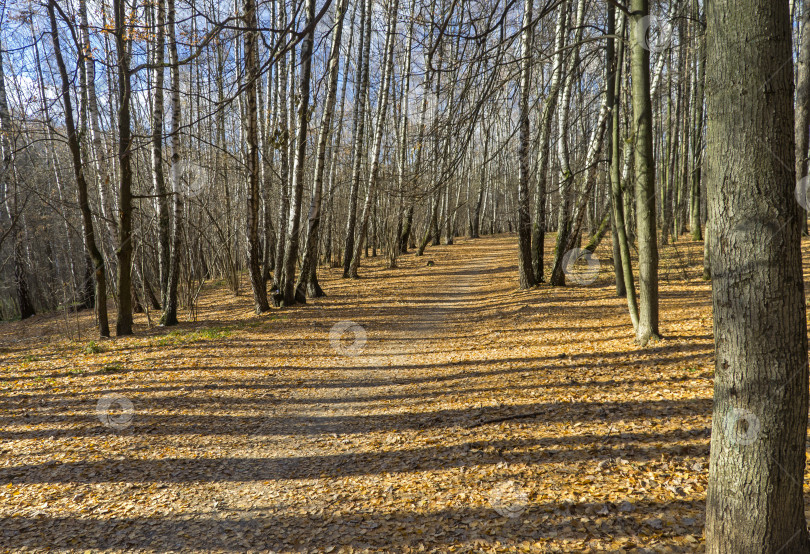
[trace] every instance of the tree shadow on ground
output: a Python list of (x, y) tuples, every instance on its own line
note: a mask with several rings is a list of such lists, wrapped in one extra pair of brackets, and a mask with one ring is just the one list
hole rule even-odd
[[(0, 519), (0, 542), (12, 547), (59, 548), (74, 546), (84, 549), (115, 549), (144, 548), (160, 552), (170, 550), (197, 551), (208, 550), (231, 551), (264, 550), (303, 552), (351, 547), (360, 550), (371, 548), (395, 553), (428, 548), (440, 551), (453, 545), (483, 548), (504, 547), (551, 538), (590, 539), (632, 539), (641, 543), (656, 529), (666, 528), (659, 538), (700, 533), (701, 503), (676, 501), (668, 504), (651, 503), (639, 504), (632, 509), (638, 513), (624, 512), (614, 504), (578, 503), (567, 504), (532, 502), (523, 509), (515, 510), (519, 517), (505, 517), (490, 506), (458, 506), (438, 511), (377, 511), (368, 509), (347, 513), (325, 507), (314, 507), (307, 514), (275, 513), (228, 514), (216, 510), (190, 518), (168, 517), (101, 519), (89, 516), (80, 518), (16, 517)], [(672, 512), (683, 514), (677, 520), (667, 517)]]

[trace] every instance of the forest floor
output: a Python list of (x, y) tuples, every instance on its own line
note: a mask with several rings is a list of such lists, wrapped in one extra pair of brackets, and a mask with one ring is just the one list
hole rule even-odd
[(403, 256), (397, 269), (387, 269), (382, 258), (364, 260), (359, 281), (343, 280), (338, 269), (323, 269), (321, 282), (328, 296), (301, 306), (254, 316), (247, 281), (236, 298), (220, 282), (205, 285), (196, 320), (169, 330), (148, 326), (145, 314), (137, 316), (135, 337), (92, 342), (91, 315), (46, 316), (0, 326), (0, 550), (363, 552), (538, 552), (581, 551), (701, 552), (712, 400), (713, 353), (710, 284), (702, 280), (702, 244), (682, 241), (661, 250), (661, 341), (642, 349), (635, 345), (624, 299), (615, 297), (609, 242), (600, 246), (601, 270), (593, 284), (517, 291), (516, 240), (512, 234), (430, 248), (424, 257)]

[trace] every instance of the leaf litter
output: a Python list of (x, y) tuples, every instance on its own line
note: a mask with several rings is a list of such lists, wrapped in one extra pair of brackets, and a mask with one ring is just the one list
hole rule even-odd
[(701, 552), (710, 429), (713, 361), (710, 284), (701, 280), (702, 244), (687, 242), (662, 251), (661, 300), (662, 341), (642, 350), (635, 345), (624, 299), (616, 298), (608, 259), (591, 285), (516, 291), (515, 237), (506, 235), (435, 247), (427, 257), (402, 256), (398, 269), (386, 269), (384, 259), (366, 258), (360, 281), (342, 280), (338, 269), (322, 268), (320, 277), (329, 296), (298, 307), (253, 316), (248, 293), (233, 297), (222, 284), (206, 284), (195, 321), (171, 329), (149, 328), (144, 314), (136, 318), (136, 336), (109, 340), (93, 339), (91, 314), (76, 314), (84, 338), (65, 340), (64, 321), (50, 316), (0, 325), (0, 549), (37, 551), (404, 552)]

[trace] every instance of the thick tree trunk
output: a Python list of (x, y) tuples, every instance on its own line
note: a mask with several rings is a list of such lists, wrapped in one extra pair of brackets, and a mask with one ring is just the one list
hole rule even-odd
[(256, 314), (269, 310), (265, 280), (263, 278), (260, 257), (261, 244), (259, 234), (260, 178), (257, 95), (257, 82), (260, 77), (259, 72), (258, 47), (256, 6), (253, 0), (244, 0), (244, 23), (247, 29), (244, 34), (244, 50), (246, 81), (245, 89), (247, 110), (245, 125), (245, 131), (247, 147), (246, 166), (248, 177), (247, 204), (247, 221), (248, 267)]
[(170, 255), (162, 315), (160, 321), (162, 325), (168, 326), (177, 324), (178, 298), (178, 288), (180, 268), (180, 252), (182, 232), (184, 196), (180, 180), (181, 162), (180, 150), (181, 146), (180, 126), (181, 120), (180, 85), (180, 76), (176, 37), (176, 15), (175, 0), (168, 0), (168, 25), (171, 86), (171, 100), (172, 114), (170, 136), (171, 155), (170, 164), (173, 198), (173, 212), (171, 230)]
[[(78, 277), (73, 254), (72, 233), (68, 218), (63, 218), (66, 246), (66, 256), (71, 276), (71, 286), (74, 291), (74, 298), (79, 292), (82, 307), (89, 308), (94, 307), (94, 298), (93, 287), (90, 285), (88, 294), (88, 283), (83, 283), (82, 286), (76, 287)], [(35, 59), (39, 95), (39, 99), (42, 104), (46, 121), (51, 121), (51, 116), (46, 94), (38, 42), (33, 20), (29, 20), (32, 37), (35, 37), (34, 44)], [(60, 204), (66, 205), (66, 198), (59, 160), (56, 149), (51, 149), (50, 154), (54, 181), (57, 189)], [(54, 142), (54, 135), (53, 128), (49, 125), (46, 131), (46, 135), (49, 141)], [(76, 62), (80, 72), (83, 61), (80, 54)], [(56, 256), (47, 256), (56, 262)], [(49, 242), (46, 247), (52, 247)], [(55, 266), (54, 273), (58, 271)]]
[[(407, 242), (413, 215), (413, 205), (405, 207), (407, 154), (409, 122), (409, 105), (408, 100), (410, 96), (411, 70), (414, 30), (415, 23), (412, 18), (408, 28), (406, 52), (402, 72), (402, 78), (403, 82), (399, 101), (400, 109), (400, 119), (398, 132), (397, 163), (397, 184), (399, 205), (398, 210), (398, 223), (394, 239), (395, 244), (391, 244), (389, 267), (396, 267), (396, 258), (401, 253), (407, 253)], [(410, 13), (414, 13), (416, 4), (415, 0), (411, 0)]]
[(617, 228), (612, 215), (612, 208), (609, 206), (610, 214), (610, 222), (612, 242), (612, 251), (614, 274), (614, 278), (617, 298), (618, 297), (622, 298), (626, 296), (626, 289), (623, 276), (623, 266), (621, 256), (621, 249), (619, 243)]
[(584, 249), (592, 253), (596, 250), (596, 248), (600, 245), (610, 226), (610, 211), (606, 210), (596, 230), (591, 237)]
[[(78, 110), (78, 131), (81, 136), (89, 136), (88, 119), (88, 88), (86, 66), (91, 61), (88, 59), (89, 53), (86, 49), (82, 51), (78, 58), (79, 85), (80, 87), (78, 99), (79, 103)], [(94, 264), (89, 253), (88, 245), (84, 241), (84, 229), (82, 229), (81, 235), (85, 250), (83, 255), (84, 265), (84, 275), (81, 281), (83, 290), (84, 307), (88, 309), (96, 309), (96, 284), (94, 274)], [(80, 142), (80, 154), (84, 160), (83, 169), (87, 166), (89, 156), (86, 147)], [(86, 20), (86, 7), (82, 0), (79, 7), (85, 9), (84, 19)], [(81, 216), (83, 217), (80, 205), (79, 207)], [(82, 19), (80, 14), (80, 29)], [(65, 193), (60, 196), (66, 197)], [(66, 220), (66, 227), (69, 225)]]
[[(421, 175), (424, 151), (425, 137), (428, 107), (428, 94), (422, 94), (422, 100), (421, 111), (416, 148), (416, 156), (414, 162), (414, 175)], [(415, 238), (416, 233), (413, 229), (413, 222), (415, 206), (415, 199), (411, 198), (409, 207), (401, 238), (401, 252), (406, 253), (410, 242), (415, 243)], [(427, 37), (431, 46), (428, 50), (426, 64), (427, 69), (423, 86), (424, 90), (430, 90), (434, 76), (432, 69), (433, 62), (431, 37)], [(425, 238), (425, 243), (415, 254), (421, 256), (429, 238)], [(415, 186), (415, 190), (411, 192), (415, 197), (418, 186)], [(415, 244), (411, 248), (417, 248)]]
[(118, 311), (116, 325), (116, 335), (123, 336), (132, 335), (132, 285), (131, 278), (133, 245), (132, 240), (132, 169), (131, 165), (132, 147), (130, 104), (131, 98), (131, 77), (129, 65), (129, 43), (128, 17), (125, 0), (114, 0), (115, 20), (114, 36), (116, 45), (118, 88), (118, 156), (120, 177), (119, 182), (118, 247), (116, 253), (117, 263)]
[[(687, 61), (688, 57), (686, 53), (682, 51), (681, 55), (685, 60), (683, 64), (682, 90), (681, 131), (678, 185), (676, 199), (675, 224), (673, 230), (673, 241), (679, 240), (679, 236), (687, 232), (687, 199), (689, 195), (690, 181), (689, 171), (690, 163), (689, 146), (691, 138), (691, 122), (693, 118), (690, 116), (692, 93), (691, 94), (692, 81), (687, 74), (689, 66)], [(680, 33), (682, 43), (686, 43), (685, 32), (686, 23), (682, 21)]]
[(422, 256), (427, 245), (430, 241), (433, 227), (433, 223), (435, 220), (435, 213), (438, 208), (438, 199), (434, 196), (429, 201), (429, 206), (427, 216), (426, 214), (425, 231), (423, 237), (417, 247), (416, 256)]
[[(702, 278), (707, 281), (712, 279), (711, 278), (711, 215), (710, 213), (706, 222), (706, 226), (704, 242), (703, 257), (703, 271)], [(710, 206), (711, 203), (710, 194), (707, 193), (707, 199)]]
[[(323, 226), (326, 230), (323, 259), (331, 268), (333, 265), (332, 249), (333, 245), (333, 232), (335, 220), (334, 205), (335, 183), (340, 150), (342, 145), (343, 125), (346, 102), (346, 93), (349, 80), (349, 66), (347, 62), (341, 87), (340, 109), (337, 117), (336, 134), (329, 137), (332, 141), (330, 156), (331, 157), (327, 190), (325, 221)], [(351, 54), (354, 41), (354, 24), (357, 12), (362, 2), (354, 2), (351, 19), (349, 26), (349, 33), (346, 51)]]
[[(431, 214), (429, 230), (430, 242), (432, 246), (438, 246), (440, 243), (440, 233), (438, 223), (438, 217), (441, 201), (441, 190), (440, 188), (435, 191), (434, 209)], [(434, 167), (438, 167), (438, 164), (434, 164)]]
[(784, 61), (791, 59), (791, 25), (788, 2), (768, 0), (712, 0), (708, 6), (707, 111), (707, 183), (709, 188), (712, 288), (716, 358), (712, 434), (706, 512), (706, 553), (805, 553), (810, 551), (803, 495), (808, 408), (808, 344), (800, 240), (802, 209), (794, 197), (795, 169), (793, 89), (793, 65)]
[(565, 33), (568, 10), (567, 2), (563, 0), (560, 4), (557, 26), (554, 42), (555, 46), (554, 65), (551, 76), (551, 83), (540, 123), (540, 147), (537, 153), (537, 173), (534, 197), (534, 223), (532, 227), (532, 268), (536, 280), (539, 284), (545, 281), (543, 263), (546, 235), (546, 196), (548, 188), (548, 170), (551, 159), (551, 128), (557, 109), (557, 101), (563, 81), (563, 76)]
[[(660, 244), (663, 246), (668, 244), (671, 232), (673, 213), (674, 186), (677, 181), (675, 170), (677, 163), (677, 157), (681, 102), (680, 87), (676, 88), (675, 108), (673, 112), (672, 93), (672, 77), (673, 71), (670, 54), (670, 61), (668, 65), (667, 84), (665, 95), (667, 100), (666, 121), (666, 141), (663, 165), (663, 177), (661, 185), (661, 227)], [(676, 74), (681, 75), (680, 66)], [(679, 59), (683, 61), (683, 55)]]
[(411, 239), (413, 222), (414, 212), (415, 206), (414, 208), (413, 200), (411, 200), (406, 211), (406, 213), (400, 237), (400, 254), (408, 254), (408, 246)]
[(588, 204), (592, 191), (596, 186), (596, 170), (599, 156), (602, 150), (609, 112), (607, 94), (600, 108), (597, 122), (591, 133), (586, 157), (584, 178), (578, 194), (578, 203), (574, 209), (570, 233), (565, 246), (565, 252), (578, 247), (584, 219), (588, 209)]
[(546, 214), (547, 186), (551, 147), (552, 125), (554, 116), (557, 112), (557, 105), (559, 93), (563, 82), (564, 50), (568, 9), (566, 0), (561, 0), (555, 36), (555, 51), (549, 95), (546, 100), (540, 124), (538, 157), (537, 162), (534, 211), (534, 221), (532, 231), (532, 256), (533, 272), (537, 283), (544, 282), (544, 248), (546, 225)]
[[(617, 58), (614, 38), (609, 38), (606, 45), (605, 63), (606, 71), (606, 100), (610, 114), (607, 124), (608, 156), (608, 181), (610, 186), (611, 202), (609, 212), (611, 227), (613, 264), (615, 285), (617, 297), (626, 297), (627, 291), (624, 280), (623, 263), (620, 246), (618, 224), (624, 225), (623, 217), (619, 222), (616, 212), (613, 208), (613, 203), (621, 200), (615, 197), (612, 185), (612, 180), (614, 164), (619, 157), (618, 149), (614, 152), (614, 144), (618, 146), (619, 129), (618, 104), (616, 93), (617, 74), (620, 64)], [(609, 36), (617, 34), (615, 5), (607, 3), (607, 32)], [(623, 38), (624, 25), (622, 24), (622, 31), (619, 37)], [(620, 188), (617, 193), (621, 194)]]
[[(261, 178), (260, 189), (262, 220), (260, 227), (260, 234), (262, 241), (262, 278), (266, 288), (275, 262), (274, 259), (275, 231), (272, 219), (272, 203), (271, 198), (273, 165), (273, 148), (271, 134), (275, 106), (277, 102), (271, 101), (274, 97), (273, 76), (273, 67), (266, 69), (266, 86), (263, 87), (261, 77), (257, 82), (257, 89), (260, 119)], [(271, 22), (276, 20), (275, 13), (276, 7), (275, 2), (271, 7)], [(271, 49), (277, 44), (277, 37), (274, 38)]]
[[(221, 183), (224, 199), (224, 220), (223, 224), (225, 228), (221, 233), (221, 244), (225, 261), (227, 265), (225, 273), (231, 290), (235, 296), (239, 296), (240, 283), (236, 255), (236, 235), (233, 231), (233, 214), (230, 190), (227, 156), (222, 152), (218, 150), (215, 156), (215, 174), (217, 181)], [(217, 100), (220, 105), (225, 103), (224, 85), (225, 59), (226, 55), (222, 43), (217, 43), (216, 56), (217, 63), (214, 81), (217, 95)], [(215, 120), (218, 144), (226, 144), (226, 123), (225, 110), (218, 110)]]
[(636, 335), (637, 342), (644, 347), (650, 340), (659, 340), (658, 271), (658, 251), (656, 223), (655, 172), (652, 138), (652, 110), (650, 94), (650, 51), (645, 45), (643, 32), (644, 18), (649, 16), (649, 0), (631, 0), (632, 19), (631, 62), (634, 145), (635, 186), (637, 231), (639, 258), (640, 302), (639, 319)]

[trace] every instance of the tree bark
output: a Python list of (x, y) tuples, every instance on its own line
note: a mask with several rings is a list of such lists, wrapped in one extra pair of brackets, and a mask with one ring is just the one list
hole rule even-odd
[(163, 152), (164, 98), (164, 83), (165, 13), (165, 5), (164, 0), (157, 0), (157, 10), (155, 24), (155, 32), (154, 53), (152, 61), (155, 66), (152, 70), (151, 156), (152, 176), (158, 210), (158, 262), (161, 303), (165, 307), (168, 284), (170, 245), (169, 205), (163, 170)]
[[(342, 144), (343, 128), (346, 94), (349, 77), (349, 65), (347, 62), (341, 89), (340, 109), (337, 119), (337, 131), (334, 137), (330, 137), (332, 141), (332, 146), (327, 193), (326, 215), (325, 222), (326, 236), (324, 242), (324, 254), (323, 258), (330, 267), (332, 266), (333, 231), (335, 218), (334, 207), (335, 182), (336, 178), (339, 154)], [(351, 20), (349, 24), (349, 36), (346, 50), (350, 55), (354, 42), (354, 23), (360, 2), (355, 2), (353, 7)]]
[[(802, 193), (806, 196), (807, 186), (801, 180), (806, 178), (808, 173), (808, 149), (810, 145), (810, 27), (810, 5), (803, 1), (802, 8), (801, 39), (798, 60), (798, 73), (796, 83), (796, 102), (795, 125), (796, 151), (796, 177), (802, 183), (803, 189)], [(802, 233), (808, 235), (806, 212), (801, 221)]]
[[(95, 83), (96, 78), (95, 67), (95, 58), (90, 40), (89, 26), (87, 16), (86, 0), (79, 0), (80, 31), (82, 46), (87, 60), (84, 65), (87, 88), (87, 107), (91, 142), (92, 146), (92, 156), (99, 199), (99, 207), (102, 220), (109, 233), (109, 237), (116, 238), (117, 230), (113, 224), (114, 219), (111, 215), (111, 204), (109, 196), (109, 188), (111, 184), (111, 171), (106, 162), (106, 155), (103, 142)], [(100, 245), (103, 244), (103, 234), (99, 232)]]
[[(276, 250), (274, 258), (275, 264), (273, 275), (274, 288), (280, 288), (282, 281), (284, 255), (289, 207), (289, 180), (290, 172), (289, 153), (290, 131), (288, 123), (288, 70), (286, 58), (286, 54), (282, 54), (278, 62), (277, 69), (278, 77), (276, 81), (277, 89), (278, 128), (280, 157), (279, 204), (277, 223)], [(276, 26), (282, 30), (286, 25), (286, 9), (284, 3), (279, 3)]]
[[(405, 57), (402, 70), (402, 86), (400, 99), (400, 119), (398, 133), (397, 160), (397, 184), (399, 205), (398, 210), (398, 223), (389, 255), (390, 259), (389, 266), (393, 268), (396, 264), (396, 259), (399, 254), (407, 253), (407, 243), (413, 216), (413, 204), (409, 203), (408, 207), (405, 206), (405, 190), (407, 158), (407, 144), (409, 125), (409, 106), (413, 42), (415, 21), (411, 19), (408, 29)], [(412, 0), (410, 4), (410, 13), (415, 13), (416, 1)]]
[[(93, 308), (95, 303), (94, 290), (91, 277), (91, 286), (88, 287), (86, 282), (77, 288), (77, 272), (74, 261), (71, 228), (66, 213), (63, 219), (67, 254), (66, 256), (71, 275), (71, 284), (74, 289), (74, 298), (78, 292), (81, 296), (81, 306), (87, 308)], [(40, 54), (36, 31), (33, 20), (29, 20), (31, 35), (34, 39), (35, 62), (37, 69), (37, 76), (39, 99), (42, 104), (46, 121), (52, 121), (46, 94)], [(59, 159), (56, 149), (51, 149), (50, 156), (54, 180), (57, 190), (60, 204), (66, 207), (66, 198), (63, 181), (60, 176), (61, 170)], [(48, 124), (46, 134), (49, 141), (54, 142), (53, 126)], [(77, 61), (77, 68), (81, 73), (81, 67), (83, 63), (81, 51)], [(50, 70), (52, 78), (54, 73)], [(50, 242), (46, 247), (51, 247)], [(78, 127), (74, 124), (74, 130)], [(54, 267), (55, 272), (59, 270)]]
[(529, 112), (529, 96), (531, 79), (533, 31), (533, 0), (524, 0), (523, 29), (521, 42), (519, 120), (518, 176), (518, 221), (517, 225), (518, 241), (518, 252), (519, 288), (526, 289), (533, 287), (536, 283), (532, 263), (531, 235), (532, 231), (529, 203), (529, 151), (530, 135)]
[[(285, 251), (284, 265), (282, 286), (279, 291), (283, 296), (284, 306), (291, 306), (298, 301), (305, 302), (304, 294), (297, 294), (296, 288), (295, 269), (298, 258), (301, 207), (303, 194), (303, 185), (309, 112), (311, 66), (314, 38), (314, 27), (305, 35), (301, 48), (301, 74), (299, 80), (299, 102), (297, 116), (297, 130), (291, 192), (291, 202)], [(307, 0), (305, 10), (305, 28), (311, 24), (315, 16), (315, 0)]]
[(258, 131), (257, 82), (261, 77), (259, 72), (256, 6), (254, 0), (244, 0), (243, 8), (244, 12), (243, 16), (246, 29), (244, 33), (244, 50), (246, 81), (245, 90), (247, 111), (245, 125), (245, 131), (247, 148), (246, 167), (248, 178), (247, 211), (248, 268), (252, 288), (255, 312), (261, 313), (269, 310), (265, 280), (262, 275), (261, 258), (261, 243), (259, 235), (260, 181), (260, 172)]
[(128, 18), (125, 0), (114, 0), (115, 21), (114, 36), (116, 47), (116, 62), (118, 85), (118, 142), (119, 182), (118, 247), (116, 252), (117, 266), (118, 311), (116, 325), (116, 336), (131, 335), (133, 322), (132, 303), (132, 283), (131, 278), (133, 245), (132, 240), (132, 169), (131, 164), (132, 146), (130, 104), (131, 100), (131, 84)]
[(795, 158), (793, 91), (793, 64), (784, 62), (791, 59), (791, 24), (788, 2), (768, 0), (712, 0), (708, 7), (706, 83), (708, 120), (707, 135), (707, 184), (709, 189), (712, 289), (715, 347), (714, 402), (705, 531), (707, 553), (807, 553), (810, 547), (804, 510), (803, 489), (808, 412), (808, 341), (800, 238), (802, 210), (794, 198)]
[(592, 253), (595, 252), (596, 248), (600, 245), (610, 226), (611, 215), (609, 210), (606, 210), (601, 220), (599, 225), (588, 242), (584, 249)]
[[(480, 174), (479, 188), (475, 205), (472, 215), (471, 229), (470, 238), (480, 238), (480, 228), (481, 216), (486, 186), (487, 172), (487, 167), (489, 163), (489, 147), (491, 126), (487, 124), (484, 139), (484, 147), (481, 167), (479, 168)], [(537, 283), (537, 276), (533, 266), (533, 274)]]
[(182, 233), (184, 197), (180, 180), (181, 148), (180, 124), (181, 120), (180, 85), (179, 65), (176, 38), (176, 13), (175, 0), (167, 0), (168, 6), (168, 28), (171, 87), (171, 100), (172, 114), (170, 134), (170, 145), (171, 149), (170, 168), (172, 185), (173, 209), (171, 232), (170, 253), (168, 271), (165, 287), (163, 310), (160, 321), (162, 325), (169, 326), (177, 324), (178, 298), (178, 288), (180, 268), (180, 254)]
[[(661, 247), (668, 244), (671, 231), (673, 215), (673, 188), (676, 181), (675, 172), (677, 154), (681, 104), (680, 87), (676, 89), (675, 109), (673, 115), (672, 88), (672, 79), (673, 71), (670, 51), (668, 56), (669, 60), (667, 76), (667, 83), (665, 95), (667, 101), (666, 118), (666, 140), (663, 164), (663, 177), (661, 185), (661, 230), (660, 241)], [(676, 74), (681, 75), (680, 66)], [(684, 59), (681, 55), (679, 63)]]
[(596, 167), (598, 163), (598, 157), (602, 150), (609, 112), (607, 95), (605, 95), (596, 124), (591, 133), (586, 157), (584, 177), (578, 195), (579, 200), (573, 212), (571, 228), (565, 247), (566, 252), (578, 246), (585, 215), (588, 210), (588, 202), (592, 191), (596, 186)]
[(634, 145), (635, 186), (637, 233), (639, 257), (640, 302), (639, 319), (636, 335), (637, 342), (644, 347), (650, 340), (659, 340), (658, 271), (658, 253), (656, 222), (655, 173), (652, 138), (652, 110), (650, 92), (650, 51), (644, 46), (643, 19), (649, 15), (649, 0), (632, 0), (630, 5), (632, 14), (631, 66)]
[[(0, 146), (2, 150), (3, 162), (0, 174), (4, 181), (3, 187), (0, 191), (0, 199), (4, 202), (10, 222), (13, 254), (13, 275), (21, 319), (26, 319), (36, 314), (31, 300), (25, 267), (23, 235), (20, 231), (23, 218), (19, 200), (14, 161), (14, 156), (9, 138), (13, 134), (6, 93), (2, 54), (3, 46), (0, 40)], [(8, 176), (15, 173), (15, 183), (12, 192), (10, 189)]]

